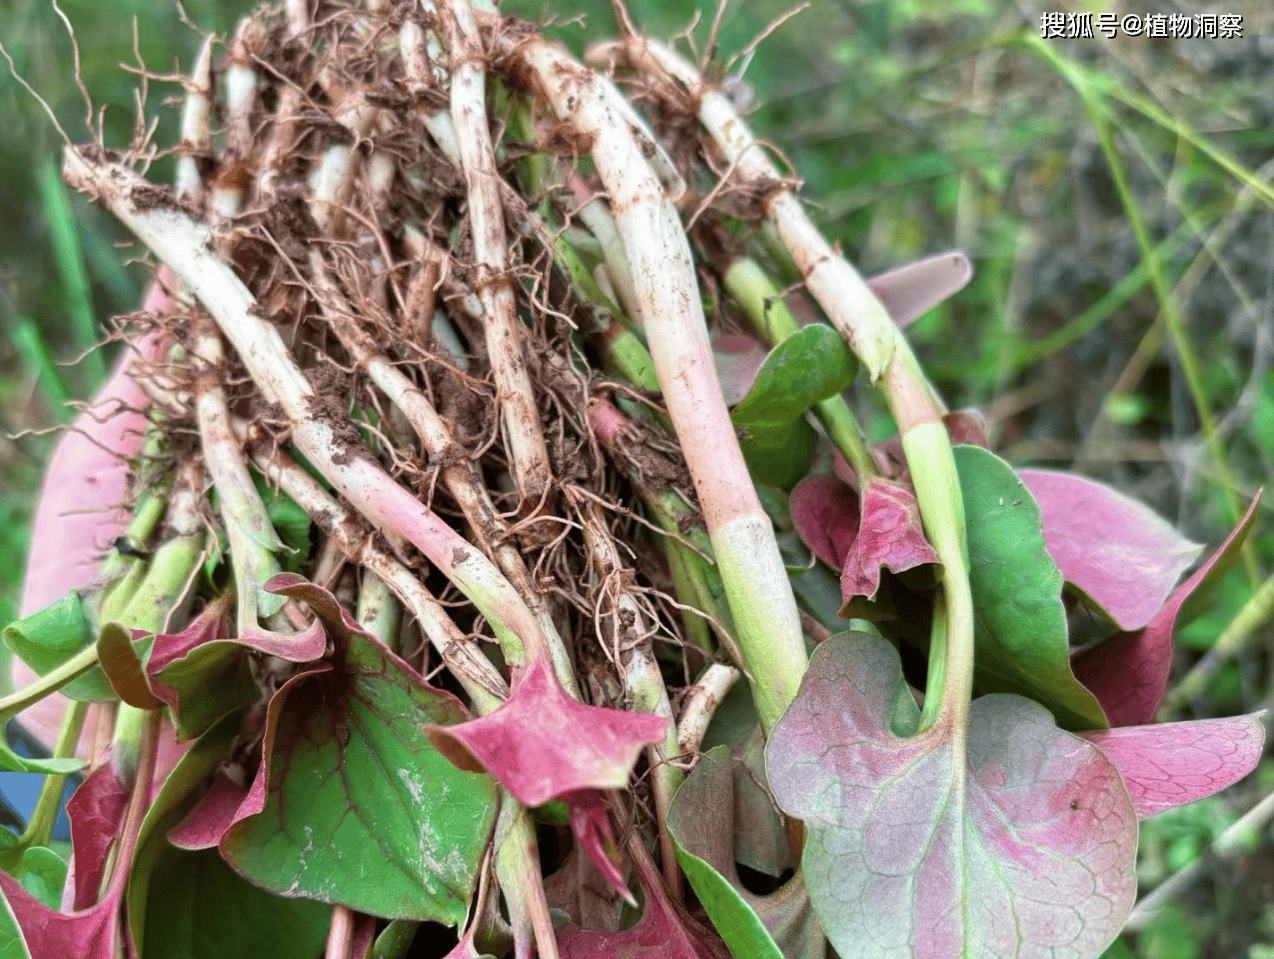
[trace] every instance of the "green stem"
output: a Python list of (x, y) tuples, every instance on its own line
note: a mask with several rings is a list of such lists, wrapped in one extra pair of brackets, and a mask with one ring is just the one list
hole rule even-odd
[(560, 959), (545, 894), (534, 827), (526, 808), (503, 790), (494, 841), (496, 874), (507, 905), (516, 943), (521, 944), (533, 936), (540, 959)]
[(90, 670), (98, 664), (98, 656), (96, 644), (90, 644), (74, 656), (36, 681), (0, 700), (0, 726), (1, 724)]
[(401, 619), (401, 608), (387, 584), (371, 570), (364, 569), (361, 581), (356, 618), (360, 624), (396, 653), (399, 649), (399, 627)]
[(143, 738), (153, 711), (143, 710), (122, 702), (118, 706), (111, 746), (111, 763), (120, 781), (127, 785), (132, 785), (137, 774)]
[[(43, 846), (48, 844), (54, 827), (68, 775), (64, 774), (49, 774), (45, 778), (37, 801), (27, 826), (19, 841), (22, 846)], [(71, 700), (66, 710), (52, 754), (53, 758), (65, 758), (73, 756), (81, 733), (88, 705), (85, 701)]]
[[(96, 614), (99, 622), (116, 621), (124, 608), (128, 605), (147, 573), (147, 562), (115, 551), (102, 562), (100, 577), (110, 584), (101, 598)], [(132, 519), (124, 534), (133, 546), (142, 546), (150, 540), (167, 506), (167, 489), (156, 488), (141, 494)]]
[(203, 555), (204, 533), (199, 532), (173, 537), (162, 544), (155, 552), (146, 574), (133, 596), (117, 617), (105, 621), (116, 621), (131, 629), (158, 632), (163, 629), (172, 610), (183, 594)]

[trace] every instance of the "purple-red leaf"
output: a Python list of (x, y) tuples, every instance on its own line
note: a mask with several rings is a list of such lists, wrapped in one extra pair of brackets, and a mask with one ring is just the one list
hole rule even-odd
[(1085, 650), (1072, 658), (1073, 674), (1099, 699), (1111, 726), (1135, 726), (1150, 723), (1166, 689), (1172, 658), (1172, 636), (1177, 616), (1183, 605), (1202, 584), (1221, 575), (1233, 559), (1252, 525), (1260, 498), (1259, 492), (1238, 525), (1205, 563), (1175, 590), (1163, 606), (1141, 630), (1118, 633), (1093, 648)]
[(115, 959), (115, 942), (119, 927), (119, 911), (122, 886), (89, 910), (68, 914), (52, 910), (34, 897), (7, 873), (0, 872), (0, 890), (11, 909), (32, 959), (48, 957), (74, 957), (78, 959)]
[(940, 723), (918, 733), (920, 714), (902, 675), (897, 652), (885, 640), (863, 634), (848, 634), (825, 641), (815, 651), (794, 702), (774, 729), (767, 747), (767, 774), (780, 807), (805, 822), (808, 837), (801, 862), (809, 897), (829, 939), (840, 955), (864, 959), (904, 956), (927, 959), (974, 955), (1011, 959), (1060, 954), (1086, 959), (1098, 956), (1119, 931), (1135, 899), (1136, 814), (1116, 767), (1094, 745), (1059, 729), (1045, 707), (1019, 696), (995, 693), (973, 701), (965, 730)]
[(599, 872), (621, 896), (635, 906), (618, 862), (619, 856), (609, 814), (602, 793), (595, 789), (586, 789), (567, 794), (562, 797), (569, 809), (571, 829), (577, 844), (584, 852)]
[(630, 771), (644, 746), (662, 742), (667, 720), (656, 716), (589, 706), (574, 701), (562, 690), (546, 661), (537, 660), (515, 675), (508, 701), (486, 716), (454, 727), (426, 726), (426, 732), (436, 748), (460, 768), (470, 771), (489, 771), (523, 804), (534, 807), (575, 790), (624, 788)]
[(860, 521), (858, 495), (855, 490), (835, 477), (824, 475), (811, 475), (801, 480), (792, 490), (789, 501), (789, 514), (795, 528), (803, 543), (822, 561), (835, 569), (840, 569), (857, 534)]
[(861, 515), (858, 533), (843, 560), (841, 579), (842, 599), (848, 601), (858, 596), (873, 598), (879, 588), (881, 567), (886, 567), (895, 574), (924, 564), (937, 562), (936, 555), (925, 537), (916, 499), (910, 488), (899, 483), (881, 479), (874, 479), (865, 484), (860, 508)]
[(1168, 522), (1143, 504), (1093, 480), (1065, 473), (1031, 469), (1018, 472), (1040, 507), (1046, 546), (1068, 583), (1080, 592), (1086, 605), (1108, 616), (1122, 631), (1144, 627), (1166, 599), (1183, 572), (1198, 559), (1203, 547), (1184, 538)]
[(1134, 804), (1138, 817), (1142, 819), (1218, 792), (1244, 777), (1256, 767), (1262, 752), (1264, 729), (1258, 713), (1238, 717), (1158, 724), (1085, 732), (1080, 735), (1097, 746), (1119, 770)]
[[(198, 850), (217, 846), (225, 833), (236, 821), (249, 795), (249, 789), (238, 785), (221, 772), (213, 781), (208, 793), (187, 815), (184, 820), (168, 832), (166, 839), (176, 847), (188, 850)], [(262, 788), (257, 802), (263, 806), (264, 792)]]
[(112, 763), (107, 762), (94, 771), (75, 791), (66, 806), (74, 852), (74, 885), (73, 910), (83, 910), (93, 905), (97, 898), (105, 868), (108, 850), (114, 840), (128, 800), (129, 790), (116, 773)]

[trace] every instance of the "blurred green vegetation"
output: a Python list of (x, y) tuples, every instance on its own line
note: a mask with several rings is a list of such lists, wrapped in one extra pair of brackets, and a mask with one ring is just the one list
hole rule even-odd
[[(967, 250), (976, 268), (971, 286), (912, 327), (922, 360), (952, 406), (976, 405), (989, 414), (998, 448), (1012, 461), (1075, 469), (1109, 481), (1149, 502), (1197, 539), (1216, 543), (1274, 466), (1274, 194), (1269, 187), (1274, 151), (1274, 9), (1259, 0), (1234, 0), (1223, 11), (1243, 16), (1243, 38), (1231, 40), (1102, 39), (1037, 42), (1040, 12), (1114, 9), (1061, 0), (1040, 6), (977, 0), (818, 0), (728, 69), (750, 86), (753, 125), (800, 173), (817, 219), (868, 275), (953, 246)], [(0, 426), (0, 623), (11, 618), (21, 575), (31, 506), (53, 437), (31, 434), (64, 421), (63, 399), (87, 397), (113, 359), (110, 347), (75, 364), (108, 317), (136, 306), (146, 273), (126, 263), (122, 232), (100, 211), (59, 189), (54, 175), (60, 144), (41, 108), (6, 74), (0, 88)], [(102, 0), (64, 5), (79, 39), (81, 71), (110, 145), (125, 144), (134, 129), (137, 75), (118, 66), (140, 60), (155, 74), (189, 66), (200, 35), (164, 0)], [(1274, 916), (1265, 905), (1274, 890), (1268, 831), (1260, 853), (1221, 864), (1173, 912), (1128, 942), (1143, 959), (1274, 955)], [(88, 139), (67, 31), (46, 0), (0, 0), (0, 41), (73, 139)], [(1187, 861), (1274, 784), (1269, 762), (1258, 775), (1216, 800), (1144, 824), (1140, 870), (1151, 884)], [(1261, 508), (1249, 554), (1218, 588), (1210, 610), (1183, 632), (1179, 671), (1207, 649), (1274, 567), (1272, 500)], [(1266, 624), (1189, 714), (1205, 716), (1270, 706), (1274, 632)], [(569, 5), (517, 0), (502, 9), (539, 20), (556, 15), (555, 34), (574, 49), (615, 31), (609, 0), (577, 0)], [(789, 0), (732, 3), (715, 31), (718, 64), (744, 48), (789, 7)], [(682, 0), (631, 0), (632, 19), (657, 38), (687, 32), (691, 8)], [(246, 4), (185, 0), (189, 22), (224, 36)], [(150, 83), (145, 112), (159, 118), (158, 145), (175, 141), (174, 84)], [(858, 399), (873, 434), (890, 430), (883, 411), (865, 388)], [(692, 34), (701, 55), (715, 11), (704, 4)], [(1194, 0), (1139, 11), (1205, 12)], [(171, 175), (161, 158), (151, 176)]]

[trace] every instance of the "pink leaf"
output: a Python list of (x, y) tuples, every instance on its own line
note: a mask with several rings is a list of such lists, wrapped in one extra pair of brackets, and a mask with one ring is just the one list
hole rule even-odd
[(972, 277), (972, 268), (966, 255), (960, 251), (951, 251), (908, 264), (868, 280), (867, 284), (885, 306), (890, 316), (899, 327), (904, 327), (964, 287)]
[(1259, 492), (1237, 527), (1205, 563), (1171, 595), (1166, 603), (1141, 630), (1119, 633), (1094, 647), (1072, 657), (1073, 675), (1097, 697), (1111, 726), (1134, 726), (1150, 723), (1166, 688), (1172, 660), (1172, 636), (1178, 613), (1194, 591), (1207, 580), (1219, 576), (1233, 559), (1252, 525), (1260, 498)]
[(223, 772), (216, 776), (208, 792), (181, 822), (167, 833), (167, 838), (173, 845), (186, 850), (198, 850), (217, 846), (225, 832), (240, 818), (239, 813), (249, 795), (249, 790), (233, 782)]
[(858, 498), (856, 491), (835, 477), (823, 475), (811, 475), (801, 480), (792, 490), (789, 501), (789, 514), (795, 528), (802, 541), (817, 557), (835, 569), (840, 569), (857, 534), (860, 521)]
[(93, 905), (97, 898), (106, 864), (107, 852), (114, 840), (128, 800), (129, 790), (116, 774), (111, 762), (99, 767), (80, 785), (67, 803), (66, 808), (74, 851), (74, 895), (72, 905), (73, 910), (83, 910)]
[(120, 925), (119, 909), (124, 888), (122, 884), (93, 908), (80, 912), (68, 914), (51, 909), (36, 899), (14, 879), (6, 873), (0, 872), (0, 891), (11, 908), (32, 959), (45, 959), (49, 957), (74, 957), (78, 959), (116, 959), (115, 944)]
[(509, 699), (487, 716), (451, 727), (425, 726), (426, 733), (436, 748), (462, 770), (491, 772), (520, 802), (535, 807), (575, 790), (625, 788), (629, 772), (644, 746), (662, 741), (667, 720), (656, 716), (589, 706), (571, 700), (558, 684), (547, 661), (537, 660), (515, 675)]
[(233, 602), (233, 593), (227, 591), (212, 601), (180, 633), (156, 635), (146, 666), (146, 672), (152, 688), (158, 698), (170, 706), (176, 703), (176, 692), (158, 681), (159, 674), (168, 666), (206, 643), (227, 638), (229, 631), (228, 613)]
[(1041, 470), (1020, 470), (1019, 475), (1040, 506), (1045, 544), (1067, 582), (1080, 591), (1087, 605), (1105, 613), (1122, 631), (1144, 627), (1164, 602), (1183, 572), (1198, 559), (1203, 546), (1186, 540), (1168, 522), (1141, 503), (1095, 481), (1064, 473)]
[(1133, 801), (1138, 817), (1142, 819), (1215, 793), (1238, 781), (1254, 769), (1261, 758), (1264, 734), (1259, 712), (1239, 717), (1125, 727), (1081, 733), (1081, 737), (1095, 744), (1118, 769)]
[(909, 488), (899, 483), (881, 479), (874, 479), (865, 486), (861, 507), (861, 519), (858, 534), (844, 559), (841, 577), (842, 597), (846, 602), (858, 596), (874, 597), (879, 587), (881, 566), (896, 574), (927, 563), (937, 563), (937, 557), (925, 537), (915, 497)]
[(636, 906), (629, 891), (622, 871), (616, 861), (619, 857), (608, 811), (600, 790), (586, 789), (567, 794), (562, 797), (569, 807), (571, 829), (577, 843), (600, 873), (621, 896)]

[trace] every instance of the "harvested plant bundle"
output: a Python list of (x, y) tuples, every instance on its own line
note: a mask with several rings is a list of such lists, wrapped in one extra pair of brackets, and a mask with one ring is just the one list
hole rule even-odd
[[(7, 719), (58, 689), (73, 700), (51, 761), (4, 754), (8, 768), (51, 774), (40, 816), (3, 851), (1, 931), (32, 956), (184, 955), (190, 924), (257, 909), (246, 939), (287, 956), (403, 956), (425, 920), (457, 928), (455, 955), (825, 957), (829, 943), (843, 956), (1100, 955), (1133, 907), (1137, 819), (1234, 783), (1261, 754), (1255, 717), (1155, 725), (1178, 612), (1233, 559), (1254, 514), (1179, 588), (1201, 550), (1140, 505), (1088, 479), (1011, 467), (989, 451), (979, 416), (945, 410), (900, 329), (968, 280), (968, 261), (950, 253), (866, 282), (807, 219), (795, 189), (717, 88), (679, 55), (627, 29), (583, 66), (528, 24), (455, 1), (349, 6), (293, 0), (243, 21), (216, 69), (211, 38), (188, 79), (175, 190), (142, 177), (157, 149), (144, 137), (125, 153), (68, 145), (63, 176), (123, 221), (160, 263), (150, 307), (119, 324), (136, 347), (126, 373), (149, 403), (132, 457), (131, 520), (91, 581), (5, 631), (6, 642), (41, 678), (0, 702)], [(74, 760), (88, 701), (113, 723), (109, 761), (99, 741), (69, 809), (75, 853), (66, 889), (47, 887), (49, 811)], [(868, 450), (844, 392), (859, 371), (882, 391), (900, 438)], [(1111, 638), (1071, 655), (1063, 590), (1111, 622)], [(157, 748), (167, 721), (187, 748), (173, 767)], [(740, 882), (736, 860), (765, 878), (766, 894)]]

